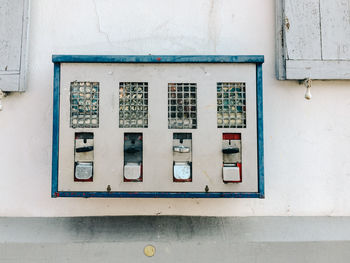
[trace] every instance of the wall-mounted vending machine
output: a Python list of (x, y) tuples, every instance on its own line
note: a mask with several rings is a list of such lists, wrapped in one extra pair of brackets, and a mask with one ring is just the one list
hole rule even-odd
[(264, 198), (263, 149), (263, 119), (262, 70), (263, 56), (98, 56), (54, 55), (54, 93), (52, 180), (52, 197), (154, 197), (209, 198), (227, 197), (244, 198)]

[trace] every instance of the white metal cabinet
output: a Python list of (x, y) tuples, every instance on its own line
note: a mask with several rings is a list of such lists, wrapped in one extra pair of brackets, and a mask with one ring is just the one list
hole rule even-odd
[[(219, 63), (233, 57), (182, 57), (182, 60), (174, 56), (163, 57), (147, 56), (124, 57), (120, 56), (113, 57), (120, 63), (100, 63), (109, 61), (107, 57), (73, 57), (58, 56), (55, 65), (55, 77), (54, 118), (53, 171), (53, 196), (89, 196), (120, 197), (137, 196), (160, 197), (198, 197), (239, 197), (263, 197), (262, 130), (262, 93), (261, 64), (263, 60), (260, 56), (258, 63), (233, 63)], [(223, 83), (245, 83), (240, 86), (231, 85), (233, 89), (244, 86), (244, 104), (236, 107), (244, 107), (244, 125), (226, 126), (219, 122), (219, 98), (223, 93), (217, 90), (222, 88)], [(242, 139), (242, 168), (243, 180), (238, 183), (227, 183), (223, 181), (223, 133), (241, 133)], [(195, 125), (174, 128), (171, 124), (172, 95), (169, 91), (175, 87), (175, 83), (181, 83), (180, 88), (187, 88), (196, 91), (191, 111), (196, 112)], [(78, 133), (93, 133), (93, 180), (86, 182), (74, 180), (75, 152), (74, 144)], [(192, 140), (191, 151), (192, 176), (190, 181), (177, 182), (173, 176), (175, 156), (173, 142), (175, 133), (187, 133), (192, 135), (186, 138)], [(142, 102), (143, 111), (140, 126), (135, 122), (135, 127), (125, 126), (125, 117), (120, 116), (123, 109), (121, 90), (125, 89), (127, 83), (131, 83), (142, 92), (144, 98), (147, 90), (147, 103)], [(142, 177), (137, 180), (125, 180), (124, 171), (133, 171), (132, 176), (127, 178), (133, 178), (138, 168), (133, 164), (128, 164), (125, 170), (125, 137), (131, 133), (141, 134), (142, 138)], [(75, 107), (81, 107), (72, 101), (76, 86), (84, 96), (84, 90), (96, 89), (93, 96), (97, 100), (87, 104), (94, 105), (97, 112), (89, 113), (86, 126), (73, 124)], [(163, 59), (180, 60), (186, 63), (159, 63)], [(80, 58), (84, 62), (84, 58), (93, 59), (90, 63), (78, 63)], [(75, 63), (65, 63), (65, 58), (73, 58)], [(62, 63), (58, 64), (59, 59), (63, 59)], [(142, 62), (133, 63), (136, 59)], [(212, 60), (218, 63), (207, 63)], [(83, 100), (81, 105), (87, 105)]]

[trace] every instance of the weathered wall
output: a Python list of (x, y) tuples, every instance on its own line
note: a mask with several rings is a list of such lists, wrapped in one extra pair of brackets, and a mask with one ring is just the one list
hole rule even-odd
[[(56, 263), (79, 262), (89, 263), (102, 262), (213, 262), (244, 263), (248, 262), (261, 263), (327, 263), (331, 262), (342, 263), (348, 263), (350, 254), (350, 240), (349, 217), (258, 217), (242, 218), (228, 217), (224, 218), (210, 217), (154, 216), (150, 217), (138, 216), (126, 217), (20, 218), (0, 218), (0, 263), (22, 262), (27, 263), (42, 263), (52, 262)], [(143, 251), (146, 245), (152, 245), (155, 249), (154, 257), (146, 257)]]
[[(349, 120), (350, 106), (350, 81), (315, 81), (312, 88), (313, 100), (307, 101), (303, 98), (305, 89), (296, 82), (288, 81), (282, 82), (275, 80), (274, 63), (275, 19), (274, 0), (235, 0), (192, 0), (141, 1), (89, 0), (32, 0), (31, 8), (28, 88), (25, 93), (7, 96), (4, 102), (4, 109), (0, 114), (0, 216), (49, 216), (161, 214), (239, 216), (276, 215), (350, 215), (350, 152), (350, 124)], [(260, 54), (265, 55), (264, 74), (265, 175), (266, 179), (266, 200), (240, 200), (224, 199), (220, 200), (172, 199), (50, 199), (51, 166), (52, 86), (53, 69), (51, 54)]]

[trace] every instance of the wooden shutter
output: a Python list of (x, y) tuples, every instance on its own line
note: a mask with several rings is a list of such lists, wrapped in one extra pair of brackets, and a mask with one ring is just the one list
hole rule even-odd
[(347, 0), (277, 0), (277, 47), (276, 66), (278, 79), (350, 79), (350, 2)]
[(0, 0), (0, 89), (4, 91), (25, 91), (25, 86), (26, 58), (27, 44), (28, 20), (29, 0)]

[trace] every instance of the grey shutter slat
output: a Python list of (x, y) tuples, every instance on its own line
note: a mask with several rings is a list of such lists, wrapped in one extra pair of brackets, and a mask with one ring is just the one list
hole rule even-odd
[(346, 0), (321, 0), (321, 10), (322, 32), (322, 36), (323, 58), (326, 60), (350, 60), (350, 1)]
[(350, 61), (335, 61), (337, 60), (329, 61), (318, 61), (296, 60), (286, 60), (287, 74), (287, 79), (296, 79), (298, 80), (307, 78), (316, 79), (350, 79)]
[(0, 71), (11, 70), (19, 70), (20, 66), (21, 45), (22, 35), (22, 28), (23, 6), (23, 0), (0, 0)]
[(20, 91), (24, 90), (25, 86), (26, 57), (27, 41), (28, 15), (29, 5), (29, 0), (0, 0), (0, 88), (4, 91)]
[(321, 59), (321, 46), (319, 6), (319, 0), (285, 0), (285, 30), (287, 54), (288, 59), (298, 60), (305, 59)]
[(18, 90), (19, 78), (19, 74), (0, 74), (0, 82), (1, 86), (5, 88), (5, 89), (3, 89), (1, 90), (8, 91), (18, 91), (16, 90), (12, 90), (6, 89), (6, 86), (7, 87), (16, 87)]

